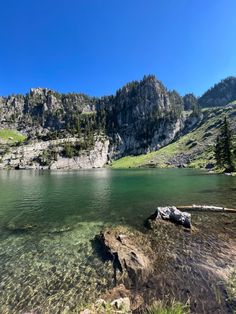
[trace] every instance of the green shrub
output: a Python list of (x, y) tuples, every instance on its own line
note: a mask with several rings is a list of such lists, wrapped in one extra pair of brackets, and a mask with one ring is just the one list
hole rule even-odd
[(63, 153), (65, 157), (70, 158), (74, 157), (75, 153), (73, 148), (71, 144), (72, 143), (66, 143), (64, 146), (64, 148)]

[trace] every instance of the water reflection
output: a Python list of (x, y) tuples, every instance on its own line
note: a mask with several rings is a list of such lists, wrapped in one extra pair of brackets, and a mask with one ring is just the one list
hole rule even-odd
[(42, 226), (46, 223), (63, 223), (71, 217), (75, 220), (82, 221), (95, 221), (96, 219), (113, 222), (123, 217), (129, 223), (134, 224), (133, 216), (135, 212), (137, 223), (141, 222), (141, 217), (148, 215), (157, 205), (187, 205), (195, 203), (210, 204), (228, 207), (236, 207), (236, 177), (213, 175), (208, 175), (200, 171), (181, 169), (153, 170), (123, 170), (97, 169), (94, 170), (47, 172), (25, 171), (1, 171), (0, 176), (0, 210), (1, 224), (22, 215), (22, 219), (26, 219), (29, 223), (37, 221)]

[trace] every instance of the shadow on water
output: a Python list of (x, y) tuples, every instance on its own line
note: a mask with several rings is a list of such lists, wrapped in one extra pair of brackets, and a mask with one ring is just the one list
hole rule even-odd
[(99, 235), (96, 235), (95, 238), (90, 241), (93, 249), (94, 254), (101, 259), (103, 263), (107, 262), (108, 261), (112, 261), (113, 259), (112, 255), (108, 253), (108, 252), (104, 247), (101, 242), (99, 238)]

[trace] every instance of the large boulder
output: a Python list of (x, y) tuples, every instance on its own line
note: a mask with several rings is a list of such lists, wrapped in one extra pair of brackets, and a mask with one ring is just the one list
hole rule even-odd
[(172, 206), (170, 207), (157, 207), (157, 208), (154, 214), (149, 217), (148, 220), (158, 220), (160, 219), (164, 220), (168, 220), (172, 222), (183, 226), (186, 228), (191, 228), (191, 214), (186, 212), (182, 212), (175, 207), (176, 206)]
[(122, 274), (126, 273), (133, 286), (134, 285), (138, 285), (146, 282), (149, 276), (152, 271), (152, 267), (151, 263), (149, 259), (142, 250), (135, 242), (134, 238), (130, 235), (117, 233), (117, 230), (108, 230), (110, 231), (101, 232), (98, 238), (102, 244), (106, 252), (111, 258), (113, 262), (114, 272), (116, 278), (116, 271), (119, 270)]

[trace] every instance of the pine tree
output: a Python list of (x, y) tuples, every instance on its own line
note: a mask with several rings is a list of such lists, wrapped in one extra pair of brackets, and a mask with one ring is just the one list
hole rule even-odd
[(215, 148), (215, 153), (216, 163), (219, 168), (223, 168), (223, 159), (222, 150), (223, 152), (222, 148), (222, 144), (220, 136), (221, 135), (217, 136)]
[(232, 131), (231, 131), (227, 120), (225, 116), (224, 122), (220, 130), (220, 133), (217, 138), (216, 143), (215, 150), (215, 154), (216, 162), (218, 167), (223, 168), (227, 171), (232, 171), (234, 170), (233, 157), (233, 148), (232, 141), (233, 143)]

